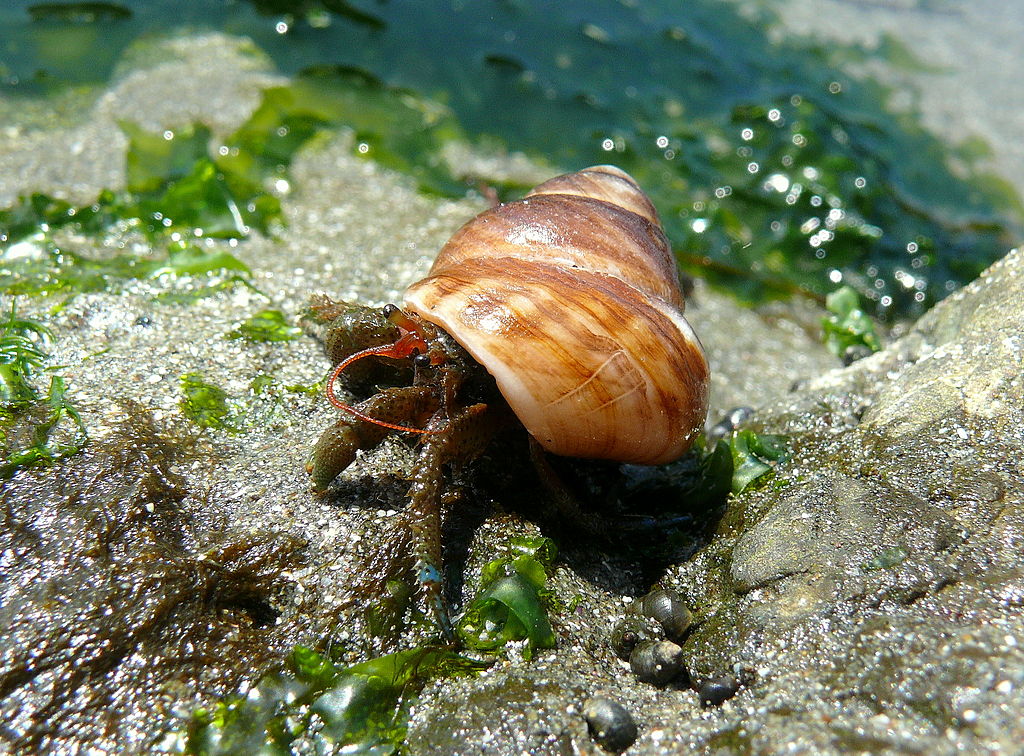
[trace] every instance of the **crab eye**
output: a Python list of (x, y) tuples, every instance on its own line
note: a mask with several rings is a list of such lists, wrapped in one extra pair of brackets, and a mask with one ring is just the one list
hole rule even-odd
[(385, 318), (389, 318), (399, 309), (396, 305), (389, 303), (382, 308), (382, 312)]
[(425, 353), (423, 354), (417, 354), (413, 356), (412, 361), (414, 366), (418, 368), (425, 368), (431, 366), (431, 357)]

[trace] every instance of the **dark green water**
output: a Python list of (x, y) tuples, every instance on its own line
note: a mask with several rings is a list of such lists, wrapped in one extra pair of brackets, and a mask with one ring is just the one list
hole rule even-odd
[[(78, 4), (74, 10), (16, 0), (0, 8), (0, 79), (8, 96), (35, 96), (70, 86), (105, 82), (128, 47), (140, 37), (208, 29), (249, 36), (287, 74), (340, 67), (360, 72), (359, 91), (390, 92), (401, 87), (444, 106), (457, 133), (470, 141), (522, 151), (567, 170), (607, 161), (631, 171), (653, 197), (683, 266), (752, 301), (799, 288), (822, 296), (842, 283), (854, 286), (882, 316), (916, 314), (971, 278), (1021, 240), (1024, 217), (1019, 199), (1004, 183), (974, 171), (968, 151), (941, 142), (922, 128), (915, 114), (893, 114), (883, 106), (890, 94), (882, 84), (842, 74), (841, 65), (869, 57), (865, 51), (799, 39), (771, 40), (769, 32), (777, 27), (769, 1), (744, 14), (723, 0), (624, 2), (613, 0), (480, 0), (461, 2), (217, 1)], [(414, 171), (436, 168), (436, 156), (416, 140), (375, 132), (392, 164)], [(894, 42), (877, 52), (894, 64), (917, 65)], [(467, 183), (423, 180), (424, 190), (459, 194)], [(373, 125), (379, 132), (408, 130), (409, 124)], [(351, 73), (334, 80), (338, 88), (353, 86)], [(510, 196), (523, 187), (503, 186), (497, 189)]]

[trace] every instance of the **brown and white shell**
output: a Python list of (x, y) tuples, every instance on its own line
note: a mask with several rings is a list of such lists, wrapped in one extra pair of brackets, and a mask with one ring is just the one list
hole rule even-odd
[(406, 289), (406, 309), (445, 330), (495, 377), (499, 389), (527, 430), (551, 453), (643, 464), (661, 464), (681, 457), (702, 428), (706, 416), (709, 372), (702, 346), (683, 315), (684, 302), (673, 257), (652, 203), (628, 174), (613, 166), (597, 166), (544, 181), (521, 200), (492, 207), (467, 223), (442, 248), (427, 277)]

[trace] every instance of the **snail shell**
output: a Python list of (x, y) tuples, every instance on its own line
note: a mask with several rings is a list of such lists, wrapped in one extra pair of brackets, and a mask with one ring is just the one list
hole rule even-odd
[(697, 689), (702, 708), (719, 706), (737, 694), (740, 688), (740, 682), (734, 675), (724, 675), (713, 679), (704, 681)]
[(635, 647), (641, 642), (658, 640), (662, 638), (663, 632), (661, 626), (655, 621), (647, 617), (635, 616), (626, 616), (614, 626), (610, 635), (610, 643), (613, 651), (621, 660), (628, 661)]
[(629, 661), (631, 670), (638, 680), (658, 686), (663, 686), (686, 673), (682, 648), (673, 642), (666, 640), (660, 641), (644, 641), (636, 645), (630, 656)]
[(492, 207), (463, 226), (441, 250), (428, 276), (405, 291), (406, 309), (445, 330), (494, 376), (500, 391), (529, 432), (552, 454), (659, 465), (680, 457), (702, 428), (707, 411), (708, 367), (702, 347), (682, 313), (684, 305), (674, 259), (652, 203), (629, 175), (614, 166), (598, 166), (548, 180), (520, 200)]
[(605, 749), (613, 753), (619, 753), (627, 749), (636, 741), (638, 733), (636, 723), (627, 709), (615, 700), (601, 696), (596, 696), (585, 702), (582, 712), (594, 740)]
[(682, 596), (676, 591), (659, 588), (647, 594), (641, 599), (640, 606), (643, 614), (659, 623), (668, 639), (677, 643), (681, 641), (692, 622), (692, 614), (686, 605)]

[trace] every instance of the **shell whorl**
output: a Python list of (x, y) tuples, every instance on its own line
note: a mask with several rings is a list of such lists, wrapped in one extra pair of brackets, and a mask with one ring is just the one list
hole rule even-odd
[(549, 180), (518, 201), (488, 209), (461, 228), (441, 250), (428, 276), (405, 292), (406, 309), (446, 330), (495, 377), (498, 387), (526, 428), (547, 450), (557, 454), (647, 464), (662, 463), (680, 457), (703, 426), (707, 408), (708, 367), (700, 343), (684, 317), (676, 267), (653, 205), (631, 177), (614, 166), (598, 166)]

